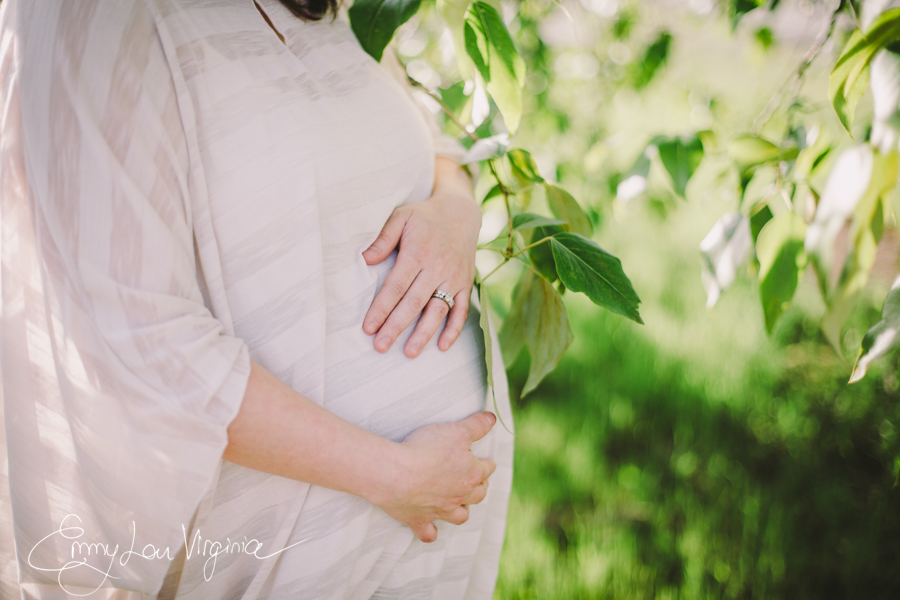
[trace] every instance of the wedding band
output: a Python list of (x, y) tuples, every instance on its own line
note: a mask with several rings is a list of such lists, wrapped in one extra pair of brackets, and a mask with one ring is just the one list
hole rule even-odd
[(454, 301), (452, 296), (446, 292), (438, 290), (433, 293), (432, 297), (436, 297), (442, 300), (447, 303), (449, 309), (452, 309), (454, 305)]

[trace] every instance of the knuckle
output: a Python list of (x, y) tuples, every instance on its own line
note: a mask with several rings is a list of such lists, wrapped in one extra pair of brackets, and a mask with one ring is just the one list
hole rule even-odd
[[(478, 418), (480, 430), (485, 431), (490, 430), (491, 426), (490, 420), (484, 412), (478, 412)], [(481, 433), (481, 431), (478, 432)]]
[(407, 287), (403, 282), (397, 281), (393, 281), (387, 285), (387, 290), (390, 295), (395, 298), (399, 298), (403, 296), (406, 291)]

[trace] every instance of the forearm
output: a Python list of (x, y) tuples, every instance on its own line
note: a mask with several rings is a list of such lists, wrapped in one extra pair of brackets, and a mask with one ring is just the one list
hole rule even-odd
[(371, 433), (340, 418), (287, 386), (255, 361), (251, 361), (251, 372), (243, 401), (238, 414), (228, 428), (228, 444), (222, 458), (240, 465), (261, 471), (357, 495), (377, 503), (384, 488), (395, 484), (401, 469), (400, 445)]

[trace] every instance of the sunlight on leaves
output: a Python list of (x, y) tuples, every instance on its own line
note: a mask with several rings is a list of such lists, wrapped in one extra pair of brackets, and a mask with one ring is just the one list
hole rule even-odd
[(466, 50), (484, 81), (488, 91), (503, 116), (509, 133), (514, 133), (518, 127), (522, 112), (522, 90), (525, 80), (526, 68), (502, 19), (495, 9), (488, 4), (479, 1), (471, 4), (466, 12), (464, 33)]

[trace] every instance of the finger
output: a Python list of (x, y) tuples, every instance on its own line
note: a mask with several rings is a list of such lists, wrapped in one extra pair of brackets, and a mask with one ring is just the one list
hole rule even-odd
[(430, 543), (436, 541), (437, 537), (437, 531), (436, 526), (432, 523), (428, 523), (414, 530), (414, 534), (424, 543)]
[(455, 295), (454, 300), (454, 307), (450, 311), (446, 326), (439, 339), (438, 346), (443, 351), (449, 349), (459, 336), (468, 316), (469, 304), (469, 298), (471, 287), (462, 290)]
[(478, 504), (486, 497), (488, 486), (488, 480), (486, 479), (481, 483), (465, 498), (464, 504)]
[(459, 422), (465, 429), (470, 441), (473, 442), (482, 438), (489, 432), (496, 422), (497, 418), (494, 414), (488, 411), (483, 411), (474, 414)]
[(415, 358), (432, 337), (450, 310), (448, 304), (443, 300), (439, 298), (431, 298), (427, 303), (424, 311), (413, 333), (410, 337), (406, 344), (405, 349), (406, 356), (410, 358)]
[(405, 211), (397, 211), (395, 210), (388, 219), (375, 241), (363, 252), (363, 256), (367, 264), (372, 265), (380, 262), (387, 258), (398, 244), (404, 227), (406, 223), (408, 213)]
[(421, 271), (404, 296), (390, 314), (387, 319), (381, 327), (375, 340), (375, 348), (381, 352), (385, 352), (396, 340), (399, 336), (422, 311), (436, 286), (433, 280)]
[[(386, 278), (384, 283), (375, 298), (364, 319), (363, 329), (367, 334), (372, 335), (379, 331), (389, 316), (410, 288), (420, 271), (418, 265), (412, 260), (404, 260), (399, 256), (397, 261)], [(382, 349), (376, 346), (382, 353), (389, 348), (390, 344)]]
[(455, 509), (447, 516), (441, 519), (455, 525), (460, 525), (466, 522), (469, 517), (469, 511), (467, 505), (461, 505)]
[(496, 469), (496, 464), (493, 460), (487, 459), (479, 459), (483, 474), (484, 481), (486, 481)]

